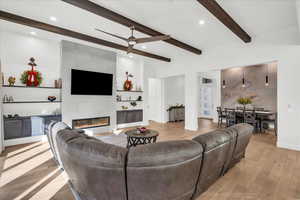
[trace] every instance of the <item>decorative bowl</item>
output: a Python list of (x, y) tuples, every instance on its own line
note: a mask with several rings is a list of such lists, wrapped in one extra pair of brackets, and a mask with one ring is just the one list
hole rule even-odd
[(148, 130), (147, 129), (146, 127), (142, 127), (137, 129), (141, 132), (139, 133), (144, 133)]
[(56, 97), (54, 96), (48, 96), (48, 100), (52, 102), (56, 100)]

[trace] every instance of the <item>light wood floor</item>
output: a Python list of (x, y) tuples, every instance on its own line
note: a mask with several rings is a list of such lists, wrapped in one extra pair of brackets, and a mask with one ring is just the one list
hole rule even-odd
[[(293, 200), (300, 199), (300, 152), (281, 149), (275, 147), (275, 137), (270, 133), (268, 134), (258, 134), (253, 136), (247, 150), (246, 158), (222, 177), (205, 193), (196, 200)], [(0, 200), (11, 200), (15, 199), (22, 200), (32, 199), (43, 200), (74, 200), (66, 183), (63, 173), (57, 169), (55, 163), (51, 158), (48, 143), (31, 143), (33, 144), (21, 145), (7, 148), (5, 152), (0, 157)], [(207, 132), (216, 129), (216, 125), (207, 120), (199, 120), (199, 131), (187, 131), (183, 129), (183, 123), (176, 123), (160, 124), (152, 122), (150, 127), (160, 132), (159, 141), (172, 140), (190, 139), (199, 134)]]

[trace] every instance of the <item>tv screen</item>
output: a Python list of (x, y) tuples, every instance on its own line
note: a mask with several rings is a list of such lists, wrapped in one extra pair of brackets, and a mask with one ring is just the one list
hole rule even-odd
[(78, 70), (72, 69), (71, 76), (71, 94), (74, 95), (112, 95), (113, 83), (113, 75), (111, 74), (94, 72), (88, 71)]

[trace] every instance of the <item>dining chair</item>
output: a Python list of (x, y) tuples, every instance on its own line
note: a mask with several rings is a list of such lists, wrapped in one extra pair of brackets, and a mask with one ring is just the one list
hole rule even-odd
[(217, 107), (218, 119), (218, 127), (222, 127), (223, 123), (224, 118), (226, 121), (226, 115), (224, 109), (223, 111), (221, 107)]
[(263, 125), (261, 125), (263, 130), (262, 131), (264, 132), (269, 129), (271, 124), (273, 124), (274, 128), (275, 135), (277, 138), (277, 114), (276, 112), (273, 116), (269, 116), (266, 118), (262, 119), (261, 124)]
[(244, 123), (247, 123), (253, 126), (254, 127), (254, 131), (257, 132), (259, 124), (259, 122), (256, 118), (256, 115), (255, 110), (251, 110), (253, 111), (245, 111), (244, 114)]
[(229, 109), (225, 109), (226, 117), (226, 127), (229, 127), (236, 124), (237, 123), (236, 118), (236, 114), (235, 110)]

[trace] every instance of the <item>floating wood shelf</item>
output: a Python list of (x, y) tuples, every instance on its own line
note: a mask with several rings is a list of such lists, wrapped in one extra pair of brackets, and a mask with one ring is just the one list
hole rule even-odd
[(142, 93), (144, 91), (133, 90), (129, 91), (125, 90), (117, 90), (117, 92), (138, 92)]
[(142, 100), (122, 100), (120, 101), (116, 101), (119, 102), (142, 102)]
[(52, 101), (15, 101), (11, 102), (3, 102), (3, 104), (15, 104), (30, 103), (60, 103), (63, 101), (56, 101), (50, 102)]
[(3, 87), (14, 88), (32, 88), (47, 89), (60, 89), (62, 88), (49, 87), (37, 86), (39, 87), (29, 86), (16, 86), (18, 85), (11, 86), (7, 85), (3, 85)]
[(130, 111), (143, 111), (143, 109), (124, 109), (120, 110), (117, 110), (117, 112)]

